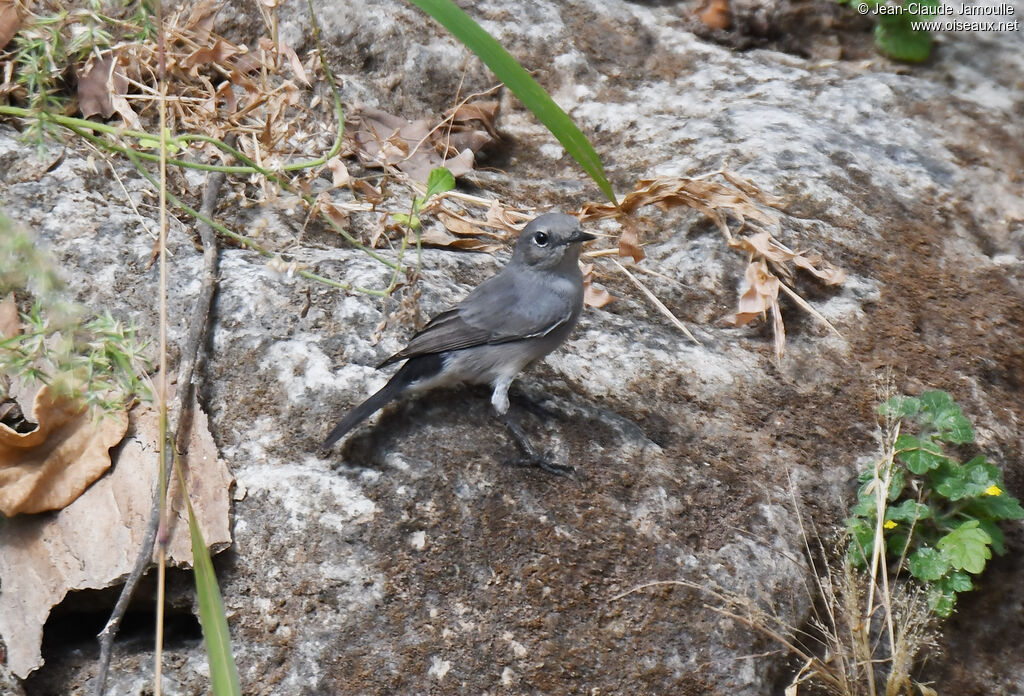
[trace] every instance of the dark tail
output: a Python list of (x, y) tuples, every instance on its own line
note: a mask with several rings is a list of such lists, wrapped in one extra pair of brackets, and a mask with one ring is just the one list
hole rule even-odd
[(329, 448), (364, 420), (396, 398), (405, 388), (406, 384), (398, 384), (397, 373), (386, 385), (355, 408), (339, 421), (329, 434), (323, 444), (324, 449)]
[(410, 358), (389, 381), (386, 385), (347, 414), (330, 432), (323, 444), (324, 449), (330, 448), (350, 431), (374, 413), (398, 397), (413, 383), (436, 374), (442, 369), (443, 362), (438, 355), (427, 355)]

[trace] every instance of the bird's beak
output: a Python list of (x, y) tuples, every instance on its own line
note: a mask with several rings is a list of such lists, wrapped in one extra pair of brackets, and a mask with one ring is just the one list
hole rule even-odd
[(583, 231), (581, 228), (578, 228), (568, 239), (567, 244), (590, 241), (596, 239), (596, 236)]

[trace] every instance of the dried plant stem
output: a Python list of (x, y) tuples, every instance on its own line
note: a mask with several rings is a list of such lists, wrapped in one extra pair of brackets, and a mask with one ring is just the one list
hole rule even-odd
[[(134, 140), (156, 141), (160, 137), (146, 132), (127, 129), (104, 123), (52, 113), (7, 105), (0, 105), (0, 114), (21, 118), (46, 120), (71, 130), (80, 129), (101, 133), (111, 138), (128, 138)], [(227, 153), (236, 155), (243, 164), (237, 165), (221, 165), (168, 158), (167, 164), (188, 168), (237, 174), (254, 174), (250, 161), (239, 153)], [(335, 143), (327, 154), (320, 158), (285, 164), (280, 167), (281, 172), (301, 171), (320, 166), (340, 151), (343, 133), (340, 128)], [(224, 142), (209, 136), (198, 134), (183, 134), (174, 138), (175, 143), (185, 145), (195, 142), (209, 143), (224, 151)], [(141, 159), (154, 162), (160, 162), (160, 156), (154, 153), (132, 150)], [(127, 147), (116, 143), (111, 140), (103, 140), (105, 149), (123, 152)]]
[[(159, 197), (159, 365), (157, 404), (159, 419), (158, 461), (166, 462), (169, 458), (167, 443), (167, 397), (168, 391), (167, 368), (167, 256), (166, 248), (167, 232), (167, 144), (166, 107), (167, 86), (162, 2), (157, 0), (156, 8), (157, 24), (159, 91), (160, 174)], [(162, 664), (166, 578), (167, 518), (167, 495), (168, 477), (164, 474), (163, 467), (159, 467), (159, 524), (157, 534), (157, 594), (154, 667), (154, 696), (162, 696)]]
[(616, 259), (612, 258), (612, 262), (625, 274), (628, 279), (634, 283), (655, 306), (660, 312), (664, 315), (681, 331), (697, 345), (702, 345), (687, 328), (659, 299), (624, 266)]
[(768, 636), (813, 667), (816, 675), (833, 686), (839, 686), (840, 682), (827, 665), (763, 622), (737, 613), (727, 608), (730, 605), (745, 604), (745, 599), (738, 596), (731, 596), (725, 591), (720, 591), (694, 582), (683, 580), (668, 580), (644, 583), (613, 597), (610, 601), (616, 601), (641, 590), (656, 586), (675, 585), (695, 590), (712, 597), (720, 602), (719, 606), (705, 603), (705, 607), (721, 615), (739, 622)]
[(822, 315), (808, 303), (802, 297), (789, 287), (779, 277), (779, 285), (781, 289), (803, 309), (826, 326), (833, 334), (842, 339), (843, 337), (841, 333)]
[[(875, 530), (869, 577), (869, 587), (862, 631), (866, 634), (870, 631), (871, 619), (873, 615), (875, 594), (879, 576), (881, 577), (882, 602), (891, 653), (896, 651), (895, 633), (892, 618), (893, 611), (888, 582), (888, 571), (885, 556), (884, 523), (889, 489), (892, 479), (893, 462), (895, 455), (895, 442), (899, 435), (900, 424), (897, 422), (891, 435), (891, 441), (886, 443), (885, 455), (875, 463), (873, 481), (876, 506)], [(868, 678), (870, 695), (874, 696), (876, 690), (873, 678)]]
[[(198, 230), (203, 246), (204, 264), (201, 287), (194, 306), (189, 331), (183, 351), (177, 379), (178, 385), (175, 434), (176, 449), (180, 450), (188, 437), (193, 389), (193, 377), (199, 349), (203, 343), (216, 286), (218, 255), (216, 236), (209, 225), (201, 221)], [(100, 635), (100, 659), (95, 691), (96, 696), (103, 696), (112, 653), (112, 645), (131, 598), (144, 572), (150, 565), (160, 517), (160, 487), (154, 490), (153, 504), (149, 522), (135, 566), (126, 581), (109, 621)], [(208, 180), (201, 207), (202, 215), (207, 218), (212, 217), (220, 191), (226, 177), (225, 172), (214, 172)], [(162, 474), (164, 482), (169, 478), (173, 459), (166, 456)]]

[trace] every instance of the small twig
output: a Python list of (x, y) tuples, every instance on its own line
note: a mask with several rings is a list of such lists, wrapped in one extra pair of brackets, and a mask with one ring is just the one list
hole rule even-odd
[(779, 285), (787, 295), (803, 309), (826, 326), (834, 334), (841, 339), (845, 337), (822, 315), (793, 290), (790, 288), (779, 277)]
[[(169, 460), (167, 405), (168, 390), (167, 339), (167, 170), (167, 156), (168, 152), (166, 59), (162, 3), (158, 0), (156, 10), (158, 32), (157, 37), (158, 65), (160, 154), (159, 172), (160, 178), (158, 190), (159, 196), (159, 362), (157, 406), (159, 439), (157, 444), (158, 458), (166, 467)], [(155, 696), (162, 696), (162, 666), (165, 608), (166, 570), (166, 541), (161, 534), (167, 512), (167, 491), (168, 477), (165, 471), (161, 471), (161, 477), (158, 482), (157, 513), (158, 524), (155, 551), (157, 567), (157, 589), (153, 688)]]
[[(198, 353), (207, 325), (216, 285), (218, 253), (215, 235), (210, 225), (200, 220), (198, 231), (203, 244), (204, 267), (202, 284), (193, 309), (193, 315), (178, 371), (177, 422), (175, 429), (175, 448), (181, 450), (191, 421), (190, 417), (193, 388), (193, 376)], [(151, 561), (159, 523), (160, 488), (156, 487), (149, 521), (135, 566), (127, 579), (109, 620), (100, 635), (100, 656), (95, 692), (96, 696), (103, 696), (112, 653), (112, 646), (131, 598), (141, 578)], [(200, 209), (205, 217), (212, 218), (219, 192), (226, 177), (225, 172), (213, 172), (209, 178)], [(170, 475), (172, 458), (167, 456), (162, 473), (165, 481)]]
[(655, 306), (659, 311), (669, 319), (672, 323), (698, 346), (702, 345), (687, 328), (663, 303), (624, 266), (617, 259), (613, 258), (611, 260), (644, 294)]

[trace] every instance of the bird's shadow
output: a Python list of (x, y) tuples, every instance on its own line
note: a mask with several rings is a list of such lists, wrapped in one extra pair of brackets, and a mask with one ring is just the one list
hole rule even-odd
[[(517, 452), (491, 406), (489, 387), (477, 385), (464, 385), (459, 387), (436, 389), (418, 396), (401, 400), (384, 408), (373, 422), (361, 425), (346, 438), (341, 447), (337, 465), (344, 463), (362, 468), (379, 469), (389, 468), (385, 458), (391, 453), (397, 451), (396, 443), (416, 438), (419, 431), (427, 426), (439, 427), (447, 424), (469, 426), (480, 431), (480, 441), (492, 440), (506, 444), (510, 461)], [(533, 389), (527, 392), (513, 384), (509, 396), (512, 410), (521, 414), (530, 413), (534, 419), (521, 419), (526, 427), (535, 426), (530, 421), (564, 420), (567, 414), (560, 412), (549, 394)]]
[(436, 426), (466, 418), (466, 413), (472, 414), (489, 408), (488, 391), (484, 387), (464, 386), (447, 389), (438, 389), (391, 404), (382, 409), (372, 422), (362, 424), (346, 438), (341, 447), (339, 464), (343, 462), (356, 466), (375, 469), (387, 469), (386, 456), (397, 450), (396, 443), (415, 438), (425, 426)]

